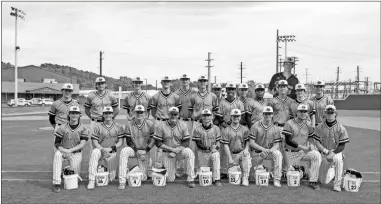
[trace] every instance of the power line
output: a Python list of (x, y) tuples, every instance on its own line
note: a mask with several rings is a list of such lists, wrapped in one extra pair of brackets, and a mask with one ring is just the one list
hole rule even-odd
[(243, 76), (243, 69), (246, 69), (244, 68), (243, 68), (243, 64), (241, 61), (240, 65), (240, 69), (239, 67), (240, 73), (240, 82), (243, 83), (243, 78), (246, 78), (244, 77)]

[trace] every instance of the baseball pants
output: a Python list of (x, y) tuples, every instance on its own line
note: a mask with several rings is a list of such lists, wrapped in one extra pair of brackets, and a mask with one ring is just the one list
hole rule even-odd
[(252, 164), (254, 168), (255, 167), (261, 165), (262, 165), (264, 160), (271, 160), (272, 162), (272, 167), (274, 178), (274, 179), (279, 180), (281, 179), (282, 173), (282, 158), (283, 158), (282, 154), (279, 150), (275, 150), (271, 152), (270, 152), (266, 158), (260, 156), (260, 153), (256, 153), (255, 151), (251, 151)]
[[(220, 160), (221, 172), (223, 174), (227, 174), (228, 172), (228, 167), (229, 165), (228, 158), (225, 151), (224, 150), (223, 145), (220, 145), (223, 147), (219, 149), (220, 156)], [(220, 128), (221, 133), (222, 133), (224, 128), (221, 125)]]
[[(193, 133), (195, 126), (200, 124), (199, 123), (194, 121), (183, 121), (187, 124), (188, 130), (188, 131), (191, 137), (189, 143), (189, 148), (194, 152), (195, 156), (195, 163), (194, 165), (195, 169), (198, 169), (199, 166), (198, 161), (198, 154), (196, 154), (197, 150), (198, 149), (196, 144), (194, 140), (193, 142)], [(176, 165), (176, 172), (180, 173), (183, 169), (183, 172), (186, 171), (185, 168), (187, 165), (185, 164), (185, 160), (177, 160)]]
[(176, 162), (178, 160), (186, 159), (187, 168), (186, 166), (187, 175), (187, 182), (194, 181), (195, 175), (194, 170), (194, 166), (195, 158), (194, 154), (190, 148), (185, 148), (173, 158), (169, 157), (169, 153), (167, 152), (162, 152), (162, 157), (164, 166), (167, 170), (167, 176), (168, 182), (172, 182), (175, 180)]
[(236, 154), (231, 153), (232, 155), (232, 157), (235, 163), (239, 164), (242, 170), (243, 174), (242, 180), (243, 179), (248, 179), (249, 177), (251, 166), (252, 168), (250, 153), (245, 151), (241, 151), (240, 153)]
[(326, 155), (324, 155), (322, 156), (322, 160), (319, 172), (319, 180), (323, 183), (325, 182), (327, 174), (328, 169), (333, 165), (335, 170), (334, 185), (340, 185), (343, 177), (344, 163), (344, 156), (342, 152), (339, 153), (334, 155), (333, 160), (333, 162), (328, 162), (326, 159)]
[(106, 164), (109, 174), (110, 181), (112, 181), (115, 179), (116, 175), (117, 163), (117, 159), (116, 157), (117, 153), (115, 152), (109, 154), (112, 155), (108, 158), (105, 158), (105, 156), (103, 152), (100, 149), (96, 148), (94, 149), (93, 149), (90, 156), (89, 167), (89, 181), (93, 181), (95, 180), (95, 176), (97, 172), (97, 169), (99, 160), (104, 160)]
[[(283, 173), (287, 173), (289, 164), (290, 164), (290, 162), (285, 150), (285, 147), (284, 147), (286, 144), (285, 140), (285, 136), (282, 134), (281, 133), (282, 142), (280, 144), (280, 151), (282, 155), (282, 169), (283, 167), (282, 171)], [(279, 127), (281, 132), (283, 131), (283, 127), (281, 126), (277, 126)]]
[(220, 180), (220, 155), (218, 151), (214, 153), (208, 152), (208, 153), (200, 151), (198, 151), (198, 158), (200, 167), (208, 167), (212, 166), (213, 176), (213, 181)]
[(121, 151), (119, 159), (119, 183), (126, 183), (127, 176), (128, 170), (128, 163), (131, 158), (136, 158), (138, 162), (138, 165), (140, 169), (143, 173), (142, 181), (143, 179), (143, 181), (147, 180), (148, 171), (149, 163), (149, 152), (146, 156), (146, 160), (142, 161), (131, 147), (126, 147), (121, 150)]
[(288, 151), (286, 149), (286, 155), (288, 156), (290, 164), (288, 167), (289, 171), (291, 168), (291, 166), (296, 165), (300, 165), (300, 161), (303, 160), (310, 162), (310, 168), (309, 170), (310, 174), (309, 181), (312, 182), (317, 182), (318, 180), (319, 174), (319, 170), (322, 160), (321, 154), (316, 150), (309, 151), (307, 154), (303, 151), (294, 152)]
[(57, 184), (59, 185), (61, 184), (62, 164), (64, 160), (68, 160), (71, 167), (72, 168), (74, 169), (75, 174), (76, 174), (80, 175), (80, 171), (82, 158), (82, 152), (76, 153), (72, 153), (65, 155), (59, 151), (56, 151), (54, 155), (53, 164), (53, 184)]

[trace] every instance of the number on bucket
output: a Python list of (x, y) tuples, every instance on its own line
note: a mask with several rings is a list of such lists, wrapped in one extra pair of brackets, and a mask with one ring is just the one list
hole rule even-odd
[(158, 184), (160, 184), (161, 180), (160, 178), (157, 178)]
[(357, 189), (357, 185), (353, 184), (351, 186), (351, 190), (356, 190)]
[(132, 182), (135, 184), (137, 184), (137, 181), (135, 180)]
[(294, 180), (294, 184), (297, 184), (297, 180)]
[(231, 177), (231, 182), (235, 182), (235, 177)]
[(209, 180), (207, 179), (203, 179), (204, 184), (208, 184), (209, 182)]
[(261, 179), (261, 184), (266, 184), (267, 182), (267, 180), (265, 179)]

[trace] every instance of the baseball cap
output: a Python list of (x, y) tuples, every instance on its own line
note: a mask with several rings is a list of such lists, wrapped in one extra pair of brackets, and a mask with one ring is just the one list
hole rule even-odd
[(198, 81), (208, 81), (208, 78), (206, 76), (202, 75), (198, 78)]
[(239, 83), (238, 89), (248, 89), (248, 85), (245, 83), (241, 83), (240, 85)]
[(290, 63), (294, 64), (294, 58), (292, 57), (286, 57), (286, 60), (285, 58), (284, 63)]
[(220, 84), (213, 84), (212, 88), (215, 89), (221, 89), (221, 88)]
[(295, 90), (306, 90), (306, 88), (304, 84), (298, 84), (295, 86)]
[(65, 85), (64, 83), (61, 89), (61, 90), (65, 89), (68, 90), (73, 90), (73, 85), (69, 83), (65, 83)]
[(288, 82), (285, 80), (279, 80), (277, 86), (281, 85), (288, 86)]
[(190, 79), (190, 76), (189, 78), (187, 74), (182, 74), (184, 75), (181, 75), (180, 79)]
[(168, 109), (170, 110), (167, 112), (172, 113), (179, 113), (179, 109), (176, 107), (172, 107)]
[(325, 86), (325, 82), (320, 80), (319, 80), (315, 82), (314, 85), (315, 86)]
[(299, 111), (303, 110), (304, 111), (308, 111), (308, 106), (305, 104), (300, 104), (299, 106), (298, 104), (297, 111)]
[(105, 106), (103, 109), (103, 113), (109, 112), (113, 113), (113, 108), (110, 106)]
[(226, 85), (226, 89), (229, 89), (227, 88), (232, 89), (236, 89), (236, 87), (233, 83), (229, 83)]
[(259, 89), (263, 89), (264, 91), (265, 88), (263, 84), (258, 84), (255, 86), (255, 90)]
[(162, 77), (161, 81), (171, 81), (171, 79), (167, 76), (163, 76), (165, 77)]
[(136, 107), (135, 105), (134, 111), (140, 111), (144, 112), (145, 110), (144, 106), (142, 105), (137, 105)]
[(69, 112), (76, 112), (80, 113), (80, 108), (77, 106), (72, 106), (69, 108)]
[(336, 107), (333, 105), (328, 105), (325, 107), (325, 111), (336, 111)]
[(232, 110), (230, 115), (233, 116), (241, 116), (241, 111), (238, 109), (234, 109)]
[(273, 113), (273, 108), (269, 106), (265, 106), (263, 109), (263, 113)]
[(95, 81), (95, 83), (105, 82), (103, 83), (107, 82), (106, 81), (104, 77), (97, 77)]
[(137, 78), (133, 78), (132, 82), (143, 82), (140, 77), (135, 77)]
[(200, 113), (203, 115), (212, 115), (212, 113), (209, 109), (205, 109)]

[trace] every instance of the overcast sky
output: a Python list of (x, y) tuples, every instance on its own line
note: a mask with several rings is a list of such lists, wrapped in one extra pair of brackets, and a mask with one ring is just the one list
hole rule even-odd
[[(239, 65), (242, 60), (244, 67), (244, 81), (251, 80), (267, 83), (275, 72), (276, 54), (276, 29), (282, 35), (295, 35), (296, 42), (287, 43), (287, 56), (297, 56), (299, 60), (296, 71), (300, 80), (304, 83), (306, 68), (308, 68), (308, 80), (323, 79), (327, 81), (336, 80), (336, 68), (340, 67), (340, 80), (355, 79), (357, 65), (360, 65), (360, 80), (368, 75), (370, 81), (380, 81), (380, 2), (344, 2), (340, 3), (318, 2), (267, 2), (238, 2), (234, 3), (220, 2), (208, 3), (204, 2), (172, 3), (147, 2), (143, 3), (125, 2), (112, 3), (100, 2), (95, 3), (73, 2), (41, 2), (37, 3), (25, 2), (2, 2), (2, 61), (14, 63), (14, 45), (15, 23), (14, 18), (10, 16), (11, 6), (15, 6), (27, 13), (25, 21), (18, 21), (19, 62), (20, 66), (48, 63), (67, 65), (86, 71), (99, 72), (99, 50), (104, 51), (103, 75), (119, 78), (121, 76), (148, 78), (148, 82), (154, 85), (155, 81), (166, 75), (177, 79), (183, 73), (190, 75), (192, 81), (201, 75), (207, 75), (206, 60), (208, 51), (212, 53), (212, 77), (217, 76), (217, 82), (239, 82)], [(284, 57), (284, 43), (280, 43), (280, 54)]]

